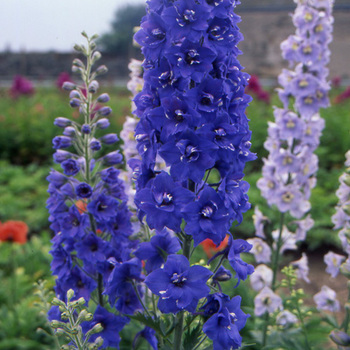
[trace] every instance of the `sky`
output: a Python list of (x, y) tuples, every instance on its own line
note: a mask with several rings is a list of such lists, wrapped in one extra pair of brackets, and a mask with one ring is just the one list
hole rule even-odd
[(132, 4), (145, 3), (145, 0), (0, 0), (0, 52), (7, 50), (14, 52), (43, 52), (47, 51), (66, 52), (70, 52), (75, 43), (83, 43), (84, 39), (80, 33), (84, 30), (90, 36), (94, 34), (102, 34), (109, 31), (116, 10), (126, 4)]

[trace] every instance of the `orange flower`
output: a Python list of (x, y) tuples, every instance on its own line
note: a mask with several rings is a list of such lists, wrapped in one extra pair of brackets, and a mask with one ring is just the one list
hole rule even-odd
[(206, 239), (202, 242), (200, 244), (202, 245), (203, 249), (206, 254), (208, 258), (210, 258), (216, 253), (222, 250), (227, 247), (228, 242), (229, 238), (229, 235), (226, 235), (225, 239), (223, 240), (219, 246), (216, 246), (214, 242), (210, 239)]
[(8, 221), (3, 224), (0, 225), (0, 241), (12, 241), (17, 243), (22, 244), (26, 243), (27, 239), (28, 227), (25, 222), (19, 221)]

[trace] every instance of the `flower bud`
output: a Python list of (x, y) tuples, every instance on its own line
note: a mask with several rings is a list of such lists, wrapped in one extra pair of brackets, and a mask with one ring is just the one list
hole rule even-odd
[(72, 90), (69, 95), (70, 100), (71, 99), (75, 98), (80, 99), (80, 94), (78, 90)]
[(121, 163), (122, 159), (122, 155), (118, 152), (120, 151), (115, 151), (108, 154), (103, 157), (103, 161), (108, 165), (115, 165)]
[(70, 100), (70, 106), (73, 108), (79, 107), (81, 103), (81, 101), (79, 99), (75, 98), (74, 98)]
[(59, 127), (64, 128), (67, 126), (71, 125), (71, 121), (68, 119), (63, 117), (59, 117), (55, 119), (54, 124), (55, 125)]
[(71, 91), (75, 89), (76, 87), (76, 85), (74, 83), (70, 82), (64, 82), (62, 86), (62, 90), (63, 89), (67, 91)]
[(76, 133), (76, 131), (74, 127), (72, 127), (68, 126), (70, 127), (66, 127), (63, 132), (63, 135), (70, 137), (74, 137)]
[(107, 118), (103, 118), (99, 120), (96, 123), (96, 127), (100, 129), (105, 129), (109, 127), (110, 125), (110, 123), (108, 119)]
[(71, 138), (66, 136), (55, 136), (52, 141), (53, 147), (54, 149), (67, 148), (71, 146), (72, 142)]
[(100, 150), (102, 146), (101, 145), (100, 141), (99, 141), (95, 139), (93, 139), (90, 143), (90, 149), (94, 151), (96, 151)]
[(65, 305), (63, 301), (55, 297), (52, 301), (51, 304), (55, 306), (63, 306)]
[(95, 80), (93, 80), (89, 85), (88, 89), (89, 93), (96, 93), (99, 87), (99, 83)]
[(67, 292), (67, 301), (69, 302), (75, 294), (73, 289), (69, 289)]
[(110, 107), (106, 106), (101, 108), (98, 110), (98, 113), (102, 116), (108, 116), (112, 111), (112, 109)]
[(105, 103), (109, 101), (110, 99), (109, 95), (106, 93), (101, 94), (97, 99), (97, 102), (101, 103)]
[(81, 132), (84, 134), (89, 134), (91, 133), (91, 129), (89, 125), (88, 124), (84, 124), (81, 129)]
[(232, 275), (230, 271), (226, 269), (222, 266), (220, 266), (220, 267), (213, 277), (214, 282), (215, 281), (222, 282), (230, 280), (232, 277)]
[(84, 47), (80, 45), (76, 44), (75, 43), (74, 48), (75, 50), (79, 52), (84, 52)]
[(96, 70), (96, 74), (100, 75), (103, 74), (107, 73), (108, 70), (106, 66), (104, 65), (99, 66)]
[(85, 69), (85, 65), (84, 64), (80, 59), (76, 58), (75, 58), (72, 63), (73, 65), (74, 66), (75, 66)]
[(101, 137), (100, 140), (102, 142), (105, 144), (113, 144), (117, 142), (119, 141), (117, 140), (119, 140), (117, 135), (113, 133), (109, 133), (111, 134), (107, 134)]
[(99, 323), (97, 323), (93, 328), (88, 331), (88, 332), (90, 335), (98, 333), (103, 331), (103, 326)]
[(345, 333), (346, 332), (339, 331), (335, 331), (333, 330), (330, 335), (331, 340), (336, 344), (340, 346), (350, 346), (350, 336)]
[(97, 61), (102, 57), (101, 53), (99, 51), (95, 51), (92, 56), (92, 62), (93, 64)]

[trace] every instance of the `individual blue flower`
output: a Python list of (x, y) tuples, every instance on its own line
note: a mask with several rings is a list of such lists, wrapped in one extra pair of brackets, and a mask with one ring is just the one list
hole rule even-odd
[(174, 2), (174, 6), (170, 6), (163, 11), (162, 17), (167, 24), (169, 24), (169, 29), (174, 39), (181, 39), (186, 38), (194, 42), (199, 41), (202, 35), (202, 31), (205, 31), (208, 27), (208, 23), (207, 19), (209, 14), (209, 8), (205, 5), (205, 1), (201, 0), (196, 2), (188, 0)]
[(253, 245), (242, 239), (233, 240), (231, 236), (230, 238), (229, 244), (226, 250), (227, 258), (231, 266), (236, 273), (235, 278), (238, 278), (237, 286), (240, 282), (240, 280), (246, 280), (247, 277), (254, 272), (254, 267), (248, 263), (244, 262), (240, 256), (241, 253), (248, 253), (252, 249)]
[(69, 207), (69, 211), (62, 214), (57, 217), (58, 221), (60, 224), (60, 228), (63, 235), (69, 237), (83, 237), (88, 226), (88, 216), (85, 214), (81, 214), (74, 204), (73, 206)]
[(209, 237), (218, 246), (224, 239), (229, 228), (230, 222), (230, 218), (229, 213), (218, 193), (210, 186), (206, 185), (200, 193), (195, 201), (188, 204), (183, 208), (183, 214), (187, 224), (185, 227), (185, 232), (193, 237), (195, 246), (197, 245)]
[(183, 216), (181, 210), (185, 204), (191, 201), (194, 197), (193, 193), (183, 187), (179, 184), (174, 182), (171, 176), (165, 172), (161, 172), (154, 180), (150, 186), (143, 189), (136, 194), (135, 198), (135, 202), (138, 206), (146, 215), (146, 219), (148, 224), (151, 229), (162, 230), (165, 226), (177, 232), (179, 231)]
[(128, 318), (120, 316), (116, 316), (115, 314), (109, 312), (104, 308), (102, 306), (98, 305), (94, 313), (93, 320), (88, 322), (84, 322), (82, 325), (83, 330), (85, 333), (99, 323), (104, 328), (100, 333), (94, 334), (89, 338), (89, 342), (93, 342), (99, 337), (103, 337), (103, 343), (102, 348), (113, 347), (119, 348), (119, 344), (121, 339), (119, 334), (126, 324), (130, 322)]
[(51, 262), (51, 270), (53, 275), (57, 275), (59, 279), (66, 275), (69, 275), (70, 271), (72, 267), (72, 262), (71, 255), (60, 245), (59, 245), (50, 251), (50, 253), (53, 258)]
[(220, 266), (218, 270), (213, 277), (213, 281), (218, 282), (222, 282), (230, 280), (232, 278), (232, 274), (231, 271), (222, 266)]
[(77, 256), (84, 262), (84, 265), (89, 265), (94, 264), (98, 262), (104, 261), (106, 258), (104, 252), (107, 247), (107, 243), (102, 239), (92, 233), (88, 234), (83, 240), (76, 242), (75, 247), (77, 252)]
[(169, 61), (172, 65), (175, 78), (190, 78), (196, 82), (200, 82), (208, 71), (212, 70), (212, 63), (216, 57), (216, 54), (208, 47), (203, 46), (202, 44), (198, 42), (194, 43), (186, 39), (179, 45), (171, 46), (166, 53), (169, 58)]
[(170, 172), (173, 177), (178, 180), (183, 180), (189, 178), (194, 182), (198, 182), (202, 180), (206, 171), (214, 166), (215, 162), (215, 151), (217, 147), (215, 144), (198, 136), (194, 133), (189, 131), (184, 133), (178, 141), (176, 138), (170, 139), (160, 148), (159, 153), (166, 162), (166, 164), (170, 166)]
[(143, 18), (141, 24), (141, 29), (135, 34), (134, 38), (139, 44), (143, 46), (142, 50), (143, 54), (153, 60), (155, 60), (160, 54), (164, 46), (166, 39), (167, 26), (162, 19), (158, 14), (154, 12), (150, 12), (149, 16)]
[(134, 258), (122, 263), (116, 263), (115, 267), (109, 277), (107, 286), (105, 292), (109, 297), (110, 304), (114, 306), (116, 298), (124, 295), (133, 289), (132, 283), (135, 281), (140, 281), (144, 279), (141, 275), (141, 262), (138, 258)]
[(82, 198), (89, 198), (92, 196), (93, 190), (89, 184), (82, 182), (83, 183), (79, 183), (75, 188), (75, 191), (77, 195), (77, 197)]
[(69, 275), (65, 275), (64, 278), (56, 280), (56, 284), (58, 289), (64, 291), (64, 295), (69, 289), (73, 289), (75, 293), (75, 299), (77, 300), (82, 297), (89, 302), (92, 291), (96, 289), (98, 283), (94, 279), (88, 276), (83, 272), (76, 266), (71, 269), (71, 273)]
[(88, 210), (97, 220), (102, 221), (107, 221), (109, 220), (116, 215), (117, 212), (118, 202), (116, 199), (110, 196), (106, 196), (104, 193), (98, 195), (95, 199), (90, 202), (87, 207)]
[(189, 262), (185, 256), (172, 254), (168, 258), (163, 268), (156, 269), (145, 278), (145, 283), (150, 290), (159, 297), (158, 307), (161, 312), (166, 313), (176, 313), (183, 310), (194, 311), (199, 300), (207, 295), (210, 290), (206, 283), (212, 274), (210, 270), (198, 265), (190, 266)]
[(148, 273), (156, 269), (161, 267), (164, 263), (167, 255), (177, 253), (181, 248), (180, 242), (177, 237), (172, 236), (168, 231), (164, 230), (165, 231), (157, 234), (151, 238), (150, 242), (142, 242), (139, 246), (135, 253), (135, 256), (142, 260), (146, 260), (145, 268)]
[(111, 167), (105, 169), (100, 172), (100, 176), (102, 180), (109, 184), (112, 184), (118, 182), (119, 178), (120, 171), (118, 169)]
[(205, 315), (210, 317), (203, 326), (203, 332), (207, 335), (209, 339), (213, 340), (213, 344), (214, 350), (228, 350), (241, 348), (242, 338), (239, 332), (245, 325), (246, 321), (249, 316), (242, 311), (240, 306), (241, 302), (241, 296), (236, 296), (230, 300), (228, 296), (222, 293), (216, 293), (208, 296), (207, 298), (207, 302), (203, 307)]
[(137, 340), (141, 337), (147, 340), (147, 341), (151, 346), (153, 349), (154, 350), (158, 350), (158, 341), (157, 339), (155, 330), (149, 327), (145, 327), (142, 331), (138, 332), (135, 337), (133, 343), (133, 347), (136, 348)]

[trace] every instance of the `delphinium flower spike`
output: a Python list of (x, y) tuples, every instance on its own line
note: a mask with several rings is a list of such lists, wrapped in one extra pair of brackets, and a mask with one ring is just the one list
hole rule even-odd
[[(321, 133), (324, 126), (324, 120), (320, 117), (319, 110), (329, 105), (328, 93), (330, 86), (327, 81), (328, 70), (325, 66), (329, 63), (330, 53), (328, 46), (332, 39), (332, 27), (333, 19), (332, 14), (333, 0), (316, 1), (312, 0), (295, 0), (297, 6), (292, 18), (297, 31), (281, 44), (282, 55), (290, 63), (290, 69), (284, 69), (278, 79), (281, 87), (278, 91), (283, 107), (274, 109), (275, 121), (268, 124), (268, 137), (264, 145), (269, 152), (268, 156), (264, 161), (262, 176), (258, 181), (257, 185), (269, 206), (276, 206), (280, 214), (280, 222), (275, 230), (272, 222), (267, 221), (257, 207), (255, 211), (255, 222), (257, 235), (261, 239), (255, 239), (253, 251), (258, 262), (266, 261), (270, 264), (273, 274), (271, 288), (274, 293), (278, 286), (277, 273), (279, 269), (280, 257), (285, 250), (297, 250), (297, 243), (305, 240), (307, 231), (313, 226), (313, 219), (306, 213), (311, 209), (309, 201), (311, 190), (316, 184), (316, 173), (318, 169), (318, 159), (314, 152), (319, 145)], [(297, 276), (308, 282), (307, 256), (303, 255), (301, 259), (292, 263), (297, 270)], [(271, 262), (269, 262), (266, 248), (262, 250), (263, 245), (262, 240), (270, 243), (272, 249)], [(263, 227), (266, 222), (273, 232), (264, 232)], [(263, 342), (266, 342), (266, 329)]]
[[(149, 0), (147, 14), (142, 20), (141, 28), (134, 37), (141, 46), (145, 59), (143, 63), (144, 83), (142, 91), (134, 98), (135, 114), (140, 120), (134, 133), (142, 159), (128, 161), (137, 179), (135, 201), (140, 219), (144, 219), (154, 232), (150, 243), (144, 242), (135, 254), (146, 261), (146, 270), (149, 274), (144, 283), (159, 298), (158, 307), (164, 313), (177, 314), (172, 348), (181, 349), (184, 313), (191, 317), (202, 315), (203, 332), (207, 335), (199, 338), (199, 342), (205, 342), (207, 337), (213, 341), (215, 349), (237, 349), (241, 343), (239, 332), (243, 327), (247, 317), (240, 309), (240, 297), (231, 298), (221, 292), (220, 281), (223, 271), (220, 266), (225, 260), (229, 262), (238, 281), (246, 279), (253, 271), (253, 267), (242, 260), (240, 254), (250, 250), (251, 245), (243, 240), (234, 240), (229, 231), (234, 221), (241, 222), (243, 213), (250, 208), (247, 195), (249, 185), (243, 180), (245, 163), (255, 158), (250, 149), (250, 134), (245, 109), (252, 98), (243, 93), (249, 79), (236, 57), (240, 52), (236, 45), (243, 38), (237, 26), (240, 18), (233, 12), (239, 1), (225, 0), (219, 2), (186, 0), (168, 1)], [(205, 267), (190, 265), (192, 252), (200, 243), (209, 238), (218, 246), (230, 234), (227, 249), (212, 257), (211, 261), (219, 260), (210, 284), (215, 294), (210, 294), (206, 284), (212, 273)], [(155, 165), (161, 158), (168, 168), (160, 169)], [(206, 297), (207, 301), (202, 310), (198, 309), (199, 300)], [(174, 242), (181, 242), (182, 255), (177, 254), (181, 246)]]
[[(105, 327), (101, 335), (104, 339), (104, 346), (118, 346), (120, 339), (118, 333), (130, 320), (119, 313), (115, 314), (111, 313), (111, 308), (107, 308), (107, 296), (112, 297), (108, 292), (113, 286), (113, 278), (115, 271), (123, 262), (128, 260), (136, 242), (129, 239), (132, 230), (123, 181), (119, 179), (119, 171), (116, 167), (122, 162), (122, 157), (118, 151), (103, 154), (103, 145), (115, 144), (118, 140), (117, 134), (104, 132), (110, 124), (108, 118), (112, 109), (104, 104), (110, 100), (107, 93), (98, 94), (99, 84), (96, 79), (101, 74), (106, 72), (107, 68), (103, 65), (93, 68), (102, 55), (94, 49), (96, 36), (90, 38), (84, 33), (88, 45), (75, 45), (76, 50), (85, 58), (86, 63), (79, 59), (74, 59), (72, 70), (80, 75), (81, 85), (70, 82), (64, 83), (62, 88), (69, 91), (70, 105), (79, 111), (80, 119), (71, 119), (60, 117), (55, 120), (55, 125), (63, 129), (63, 135), (53, 138), (53, 146), (55, 150), (54, 161), (61, 166), (62, 171), (52, 170), (48, 177), (50, 197), (46, 203), (50, 214), (51, 227), (55, 234), (51, 251), (53, 259), (51, 265), (52, 273), (57, 276), (55, 290), (58, 299), (66, 302), (66, 294), (69, 289), (73, 290), (75, 299), (84, 298), (87, 304), (95, 302), (98, 304), (91, 322), (102, 323)], [(51, 320), (58, 317), (58, 309), (54, 307), (50, 313)]]

